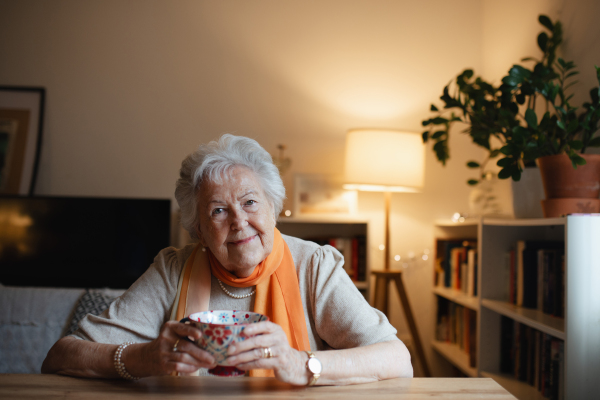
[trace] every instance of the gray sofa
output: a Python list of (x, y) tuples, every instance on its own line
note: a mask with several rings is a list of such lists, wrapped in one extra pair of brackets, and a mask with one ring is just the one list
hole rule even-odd
[[(14, 287), (0, 285), (0, 339), (0, 373), (40, 373), (42, 363), (53, 344), (67, 332), (74, 318), (76, 306), (86, 291), (85, 289), (52, 288)], [(97, 291), (111, 298), (115, 298), (122, 294), (124, 290), (104, 289)]]

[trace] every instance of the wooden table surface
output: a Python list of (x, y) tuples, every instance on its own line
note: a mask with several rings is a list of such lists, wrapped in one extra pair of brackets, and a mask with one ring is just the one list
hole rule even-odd
[(491, 378), (403, 378), (358, 385), (334, 387), (298, 387), (282, 383), (273, 378), (256, 378), (184, 377), (149, 377), (134, 382), (119, 380), (85, 379), (53, 375), (31, 374), (0, 374), (0, 399), (107, 399), (111, 400), (147, 398), (186, 399), (236, 399), (240, 398), (255, 399), (317, 398), (322, 399), (367, 400), (384, 399), (429, 399), (433, 398), (448, 399), (497, 399), (516, 400)]

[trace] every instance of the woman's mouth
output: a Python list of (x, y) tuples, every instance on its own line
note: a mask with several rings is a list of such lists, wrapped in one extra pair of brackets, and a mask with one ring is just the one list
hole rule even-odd
[(249, 237), (238, 241), (234, 241), (230, 242), (231, 244), (236, 245), (242, 245), (250, 242), (258, 235), (254, 235)]

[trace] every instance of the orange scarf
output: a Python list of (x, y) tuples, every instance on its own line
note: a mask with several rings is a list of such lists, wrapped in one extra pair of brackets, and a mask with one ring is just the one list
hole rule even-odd
[[(287, 337), (291, 347), (300, 351), (310, 350), (308, 335), (300, 291), (294, 263), (290, 250), (279, 232), (275, 227), (273, 250), (262, 262), (258, 264), (251, 275), (245, 278), (238, 278), (226, 270), (222, 266), (212, 253), (208, 251), (211, 274), (223, 282), (234, 287), (245, 287), (256, 286), (256, 294), (254, 311), (268, 316), (271, 321), (281, 326)], [(195, 285), (199, 283), (190, 278), (190, 273), (186, 270), (184, 274), (184, 280), (182, 284), (180, 302), (187, 294), (189, 284)], [(273, 370), (251, 370), (249, 376), (274, 376)], [(190, 256), (190, 262), (195, 257), (196, 251)]]

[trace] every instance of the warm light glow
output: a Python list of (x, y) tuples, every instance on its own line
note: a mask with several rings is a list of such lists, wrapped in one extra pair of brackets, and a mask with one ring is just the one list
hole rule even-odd
[(379, 246), (379, 250), (383, 251), (385, 248), (384, 244), (380, 244)]
[(424, 171), (425, 149), (420, 134), (399, 131), (378, 129), (357, 129), (348, 131), (346, 140), (345, 183), (344, 188), (369, 191), (418, 192), (424, 185)]
[(285, 216), (289, 217), (290, 215), (291, 217), (292, 212), (290, 210), (286, 210), (285, 212)]
[(425, 262), (428, 258), (428, 255), (427, 254), (423, 254), (425, 255), (422, 255), (422, 258)]
[(393, 192), (404, 192), (417, 193), (420, 191), (414, 188), (397, 186), (372, 185), (364, 184), (343, 184), (343, 188), (347, 190), (369, 191), (372, 192), (382, 192), (386, 191)]
[(394, 257), (395, 261), (400, 261), (401, 260), (401, 256), (399, 255), (397, 255)]

